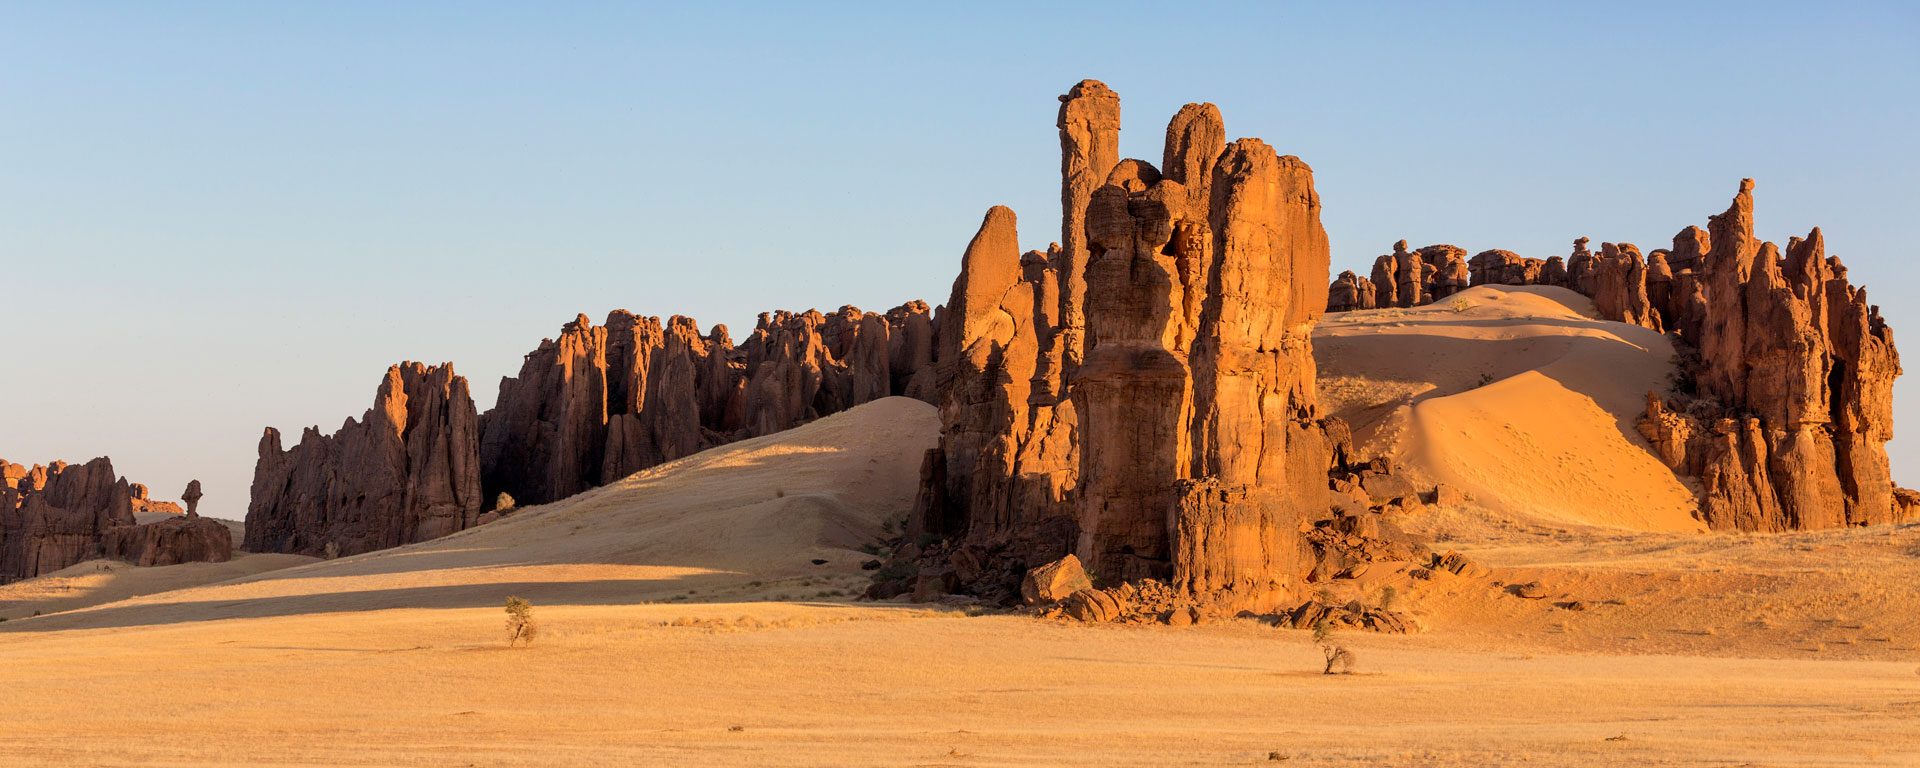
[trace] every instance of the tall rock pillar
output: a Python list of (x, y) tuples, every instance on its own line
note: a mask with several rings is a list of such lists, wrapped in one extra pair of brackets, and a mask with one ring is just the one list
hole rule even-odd
[(1120, 101), (1118, 95), (1098, 80), (1083, 80), (1061, 96), (1058, 122), (1062, 152), (1062, 283), (1060, 293), (1061, 343), (1065, 369), (1070, 372), (1080, 364), (1084, 346), (1084, 303), (1087, 287), (1085, 272), (1089, 254), (1086, 230), (1086, 211), (1095, 190), (1102, 186), (1119, 160)]

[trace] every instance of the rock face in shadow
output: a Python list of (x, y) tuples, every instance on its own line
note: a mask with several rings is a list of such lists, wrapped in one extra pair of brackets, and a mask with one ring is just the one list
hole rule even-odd
[(1820, 229), (1790, 240), (1785, 253), (1753, 236), (1752, 180), (1745, 180), (1728, 211), (1711, 218), (1706, 235), (1691, 227), (1675, 239), (1676, 260), (1701, 273), (1674, 302), (1680, 338), (1698, 353), (1682, 365), (1692, 385), (1666, 399), (1652, 394), (1641, 430), (1669, 466), (1700, 478), (1703, 517), (1713, 528), (1767, 531), (1816, 529), (1900, 521), (1909, 508), (1897, 502), (1884, 443), (1892, 438), (1892, 387), (1901, 370), (1891, 331), (1862, 289), (1849, 283), (1841, 260), (1826, 255)]
[(1362, 278), (1352, 271), (1343, 271), (1334, 280), (1329, 290), (1326, 312), (1339, 312), (1370, 309), (1376, 308), (1377, 289), (1372, 280)]
[(371, 407), (359, 421), (350, 418), (330, 437), (308, 427), (297, 446), (283, 450), (279, 431), (268, 427), (261, 438), (246, 523), (246, 549), (257, 552), (286, 552), (313, 555), (347, 555), (431, 539), (472, 526), (480, 511), (480, 481), (477, 457), (478, 421), (466, 380), (454, 373), (451, 364), (432, 366), (410, 362), (389, 367)]
[(231, 559), (233, 550), (232, 534), (227, 526), (215, 520), (192, 515), (168, 518), (145, 524), (112, 528), (103, 535), (102, 547), (104, 556), (143, 566), (163, 566), (194, 562), (225, 562)]
[(522, 505), (548, 503), (725, 442), (776, 432), (883, 397), (900, 394), (928, 397), (933, 389), (934, 323), (924, 302), (911, 302), (879, 315), (846, 306), (834, 313), (763, 312), (753, 332), (736, 348), (723, 325), (702, 336), (694, 320), (676, 315), (666, 322), (617, 309), (598, 327), (582, 314), (525, 357), (519, 376), (503, 378), (496, 406), (481, 417), (479, 464), (487, 499), (506, 492)]
[[(1057, 123), (1062, 151), (1062, 182), (1061, 195), (1063, 218), (1059, 292), (1062, 364), (1069, 370), (1079, 364), (1083, 347), (1085, 270), (1089, 256), (1084, 217), (1093, 192), (1105, 183), (1109, 173), (1119, 161), (1118, 136), (1121, 121), (1119, 96), (1098, 80), (1082, 80), (1061, 97)], [(1190, 134), (1183, 128), (1182, 139)], [(1169, 126), (1170, 138), (1176, 128)]]
[(933, 397), (936, 328), (931, 310), (922, 302), (910, 302), (880, 315), (845, 306), (833, 314), (764, 312), (752, 334), (736, 348), (723, 325), (702, 336), (694, 320), (676, 315), (666, 321), (617, 309), (598, 327), (582, 314), (525, 357), (518, 376), (503, 378), (495, 408), (477, 415), (466, 382), (447, 365), (430, 367), (408, 362), (391, 368), (367, 414), (328, 437), (308, 428), (298, 445), (283, 450), (279, 433), (269, 427), (261, 442), (248, 518), (246, 547), (255, 551), (347, 555), (436, 538), (477, 525), (486, 500), (508, 496), (522, 504), (548, 503), (732, 440), (779, 431), (895, 393)]
[[(135, 511), (178, 514), (179, 505), (151, 500), (145, 485), (129, 483), (115, 474), (110, 458), (100, 457), (78, 466), (59, 461), (29, 467), (0, 460), (0, 583), (41, 576), (93, 558), (121, 556), (123, 542), (139, 540), (150, 562), (132, 561), (142, 565), (224, 560), (231, 556), (231, 536), (223, 524), (196, 516), (172, 518), (144, 525), (136, 525)], [(185, 536), (163, 535), (161, 531), (193, 530)]]
[[(923, 487), (901, 560), (920, 564), (915, 593), (963, 590), (1003, 602), (1018, 599), (1019, 580), (1031, 567), (1074, 554), (1101, 582), (1154, 580), (1207, 605), (1269, 608), (1287, 599), (1311, 569), (1311, 553), (1301, 531), (1326, 512), (1330, 443), (1316, 418), (1310, 328), (1327, 303), (1328, 247), (1309, 167), (1253, 138), (1227, 143), (1217, 107), (1192, 103), (1170, 121), (1160, 169), (1142, 160), (1111, 161), (1103, 183), (1088, 191), (1083, 173), (1063, 178), (1065, 242), (1087, 247), (1084, 263), (1070, 250), (1020, 253), (1013, 212), (992, 208), (965, 253), (941, 327), (942, 440), (923, 465)], [(1082, 327), (1050, 311), (1052, 286), (1081, 284)], [(1063, 169), (1084, 169), (1090, 155), (1062, 119)], [(1100, 114), (1118, 116), (1118, 97), (1100, 86)], [(1083, 82), (1062, 99), (1071, 108), (1091, 90)], [(1349, 273), (1353, 304), (1371, 292)], [(924, 553), (915, 539), (938, 540)], [(1077, 366), (1069, 349), (1082, 344)]]

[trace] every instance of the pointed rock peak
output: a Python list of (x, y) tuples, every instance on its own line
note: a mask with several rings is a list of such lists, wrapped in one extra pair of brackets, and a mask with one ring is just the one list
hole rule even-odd
[(962, 305), (962, 315), (994, 305), (1005, 290), (1019, 279), (1020, 251), (1018, 247), (1016, 214), (1009, 207), (993, 206), (985, 215), (981, 225), (963, 255), (962, 270), (953, 293), (953, 302)]
[(1210, 103), (1195, 104), (1191, 103), (1182, 107), (1168, 124), (1161, 166), (1167, 178), (1189, 186), (1207, 183), (1210, 178), (1212, 166), (1225, 146), (1224, 125), (1218, 108)]

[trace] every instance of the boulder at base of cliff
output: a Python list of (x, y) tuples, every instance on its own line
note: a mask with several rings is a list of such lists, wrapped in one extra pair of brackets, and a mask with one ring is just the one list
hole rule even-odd
[(1093, 586), (1080, 561), (1075, 555), (1070, 554), (1060, 559), (1029, 570), (1022, 581), (1021, 592), (1024, 601), (1028, 606), (1059, 601), (1080, 590), (1089, 589)]

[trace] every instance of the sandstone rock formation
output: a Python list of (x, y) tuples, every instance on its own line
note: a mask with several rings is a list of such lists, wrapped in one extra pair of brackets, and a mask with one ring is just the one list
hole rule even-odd
[(371, 407), (359, 421), (350, 418), (330, 437), (308, 427), (298, 444), (283, 451), (280, 432), (267, 427), (260, 442), (245, 531), (247, 549), (258, 552), (286, 552), (320, 556), (332, 545), (338, 554), (348, 555), (430, 539), (472, 526), (480, 511), (481, 489), (477, 457), (478, 421), (465, 378), (456, 375), (450, 363), (437, 366), (409, 362), (389, 367)]
[(110, 459), (102, 456), (79, 466), (57, 461), (20, 472), (14, 464), (8, 470), (9, 484), (0, 488), (0, 582), (37, 577), (101, 555), (101, 539), (110, 528), (134, 525), (133, 494), (128, 482), (116, 476)]
[[(1598, 316), (1674, 334), (1684, 386), (1670, 399), (1654, 396), (1639, 429), (1669, 466), (1701, 481), (1701, 516), (1715, 528), (1769, 531), (1883, 523), (1904, 518), (1907, 507), (1897, 503), (1884, 444), (1892, 437), (1891, 388), (1900, 369), (1890, 330), (1862, 289), (1850, 284), (1839, 258), (1826, 256), (1820, 230), (1789, 241), (1785, 252), (1754, 237), (1749, 179), (1726, 213), (1713, 217), (1707, 229), (1689, 226), (1675, 235), (1672, 247), (1644, 255), (1631, 243), (1602, 243), (1599, 254), (1588, 249), (1588, 238), (1575, 239), (1570, 256), (1540, 261), (1499, 249), (1477, 253), (1467, 264), (1472, 285), (1549, 285), (1569, 288), (1591, 298)], [(1375, 263), (1376, 286), (1406, 293), (1398, 249)], [(1349, 281), (1334, 281), (1327, 298), (1330, 312), (1369, 308)], [(1422, 296), (1441, 296), (1440, 288), (1428, 288)], [(1395, 306), (1383, 298), (1373, 306)]]
[(172, 517), (141, 525), (116, 527), (106, 531), (101, 542), (104, 556), (143, 566), (162, 566), (193, 562), (225, 562), (232, 558), (232, 535), (227, 526), (217, 521), (191, 513), (178, 517)]
[[(1217, 107), (1188, 104), (1170, 123), (1161, 168), (1136, 159), (1090, 168), (1084, 141), (1064, 116), (1096, 92), (1101, 115), (1118, 116), (1118, 97), (1088, 80), (1063, 97), (1063, 249), (1057, 258), (1035, 252), (1020, 259), (1013, 212), (993, 208), (967, 250), (941, 328), (944, 435), (927, 459), (913, 529), (945, 539), (931, 551), (907, 553), (921, 564), (920, 586), (956, 587), (1007, 602), (1027, 568), (1073, 554), (1102, 579), (1134, 585), (1164, 582), (1185, 599), (1262, 609), (1288, 599), (1311, 568), (1302, 526), (1326, 512), (1330, 443), (1316, 416), (1309, 329), (1326, 304), (1328, 248), (1310, 168), (1252, 138), (1225, 144)], [(1049, 285), (1081, 285), (1081, 323), (1049, 311)], [(1119, 592), (1085, 589), (1066, 602), (1068, 613), (1100, 614)], [(1045, 362), (1056, 347), (1070, 353), (1080, 343), (1080, 361), (1052, 376)], [(1085, 179), (1103, 169), (1106, 183), (1088, 189)]]
[[(1379, 257), (1374, 264), (1374, 284), (1378, 298), (1372, 306), (1362, 306), (1352, 288), (1338, 280), (1329, 288), (1328, 311), (1342, 311), (1392, 306), (1410, 307), (1435, 302), (1475, 285), (1544, 285), (1571, 288), (1594, 299), (1597, 311), (1604, 318), (1663, 330), (1671, 305), (1678, 300), (1675, 285), (1679, 283), (1665, 263), (1665, 252), (1656, 251), (1651, 263), (1631, 244), (1603, 244), (1602, 254), (1596, 255), (1586, 249), (1587, 238), (1576, 240), (1573, 254), (1565, 259), (1556, 255), (1544, 260), (1525, 257), (1511, 251), (1492, 248), (1465, 259), (1465, 251), (1450, 245), (1433, 245), (1417, 250), (1418, 259), (1407, 258), (1405, 240), (1396, 245), (1396, 254)], [(1411, 271), (1418, 279), (1408, 278)]]
[(1326, 312), (1339, 312), (1370, 309), (1376, 308), (1377, 289), (1371, 280), (1361, 278), (1353, 271), (1343, 271), (1334, 281), (1329, 290)]
[(1430, 268), (1420, 255), (1409, 251), (1406, 240), (1395, 242), (1393, 254), (1381, 258), (1390, 258), (1394, 264), (1393, 275), (1397, 285), (1395, 296), (1396, 305), (1403, 307), (1424, 305), (1432, 300)]
[(503, 378), (496, 407), (477, 416), (465, 381), (446, 366), (430, 367), (408, 362), (390, 369), (371, 411), (329, 437), (309, 428), (298, 445), (283, 451), (278, 431), (268, 429), (262, 440), (248, 516), (247, 548), (260, 551), (347, 555), (435, 538), (479, 524), (486, 498), (532, 504), (554, 501), (724, 442), (779, 431), (878, 398), (899, 394), (933, 397), (936, 325), (930, 307), (916, 300), (879, 315), (844, 306), (834, 314), (765, 312), (751, 335), (736, 348), (723, 325), (702, 336), (694, 320), (677, 316), (665, 321), (617, 309), (598, 327), (582, 314), (526, 356), (518, 376)]
[(193, 478), (182, 492), (181, 499), (186, 505), (185, 515), (189, 517), (197, 517), (197, 506), (199, 501), (203, 496), (200, 482)]
[(1029, 606), (1060, 601), (1076, 592), (1093, 586), (1078, 558), (1071, 554), (1060, 559), (1029, 570), (1022, 582), (1021, 593), (1024, 602)]
[(930, 398), (933, 388), (934, 323), (924, 302), (910, 302), (881, 315), (846, 306), (828, 316), (816, 311), (763, 313), (751, 335), (736, 348), (723, 325), (702, 336), (694, 320), (677, 315), (666, 322), (617, 309), (598, 327), (583, 314), (525, 357), (519, 376), (502, 379), (497, 405), (482, 416), (478, 461), (487, 496), (508, 493), (522, 505), (550, 502), (725, 442), (779, 431), (879, 398), (904, 393)]
[(1449, 244), (1434, 244), (1409, 252), (1406, 240), (1395, 243), (1394, 252), (1375, 259), (1370, 278), (1364, 279), (1350, 271), (1342, 272), (1330, 287), (1325, 311), (1347, 311), (1388, 307), (1418, 306), (1450, 296), (1470, 286), (1469, 264), (1464, 249)]
[[(1118, 95), (1098, 80), (1083, 80), (1059, 98), (1061, 103), (1057, 122), (1062, 150), (1062, 208), (1066, 213), (1063, 219), (1060, 297), (1060, 317), (1064, 366), (1070, 369), (1079, 364), (1083, 347), (1084, 312), (1083, 303), (1087, 288), (1084, 278), (1088, 254), (1084, 216), (1094, 191), (1105, 184), (1108, 174), (1119, 161), (1120, 101)], [(1182, 127), (1181, 140), (1205, 138)], [(1176, 129), (1170, 124), (1168, 137), (1172, 138)]]
[[(100, 457), (78, 466), (59, 461), (29, 467), (0, 460), (0, 583), (41, 576), (96, 557), (119, 557), (141, 565), (161, 565), (199, 561), (224, 561), (231, 556), (231, 535), (223, 524), (196, 516), (170, 518), (144, 525), (136, 525), (135, 512), (179, 513), (178, 505), (152, 500), (145, 485), (129, 483), (115, 474), (110, 458)], [(136, 557), (123, 556), (137, 547)]]
[(1429, 267), (1429, 285), (1426, 291), (1433, 301), (1441, 301), (1471, 286), (1470, 267), (1465, 250), (1456, 246), (1445, 244), (1438, 244), (1419, 248), (1419, 254)]
[(1650, 328), (1657, 331), (1663, 330), (1661, 317), (1653, 308), (1648, 296), (1646, 263), (1637, 248), (1631, 244), (1603, 243), (1601, 254), (1593, 259), (1592, 280), (1595, 311), (1601, 318)]
[(1696, 390), (1676, 393), (1671, 401), (1652, 394), (1641, 430), (1666, 464), (1700, 479), (1703, 517), (1713, 528), (1772, 531), (1886, 523), (1901, 520), (1906, 508), (1897, 502), (1884, 445), (1892, 436), (1891, 387), (1901, 371), (1891, 331), (1862, 289), (1850, 284), (1839, 258), (1826, 256), (1820, 229), (1789, 241), (1785, 254), (1753, 235), (1752, 180), (1745, 180), (1728, 211), (1711, 218), (1706, 236), (1691, 227), (1675, 239), (1675, 254), (1702, 275), (1684, 294), (1701, 296), (1674, 304), (1682, 343), (1698, 351), (1685, 365)]

